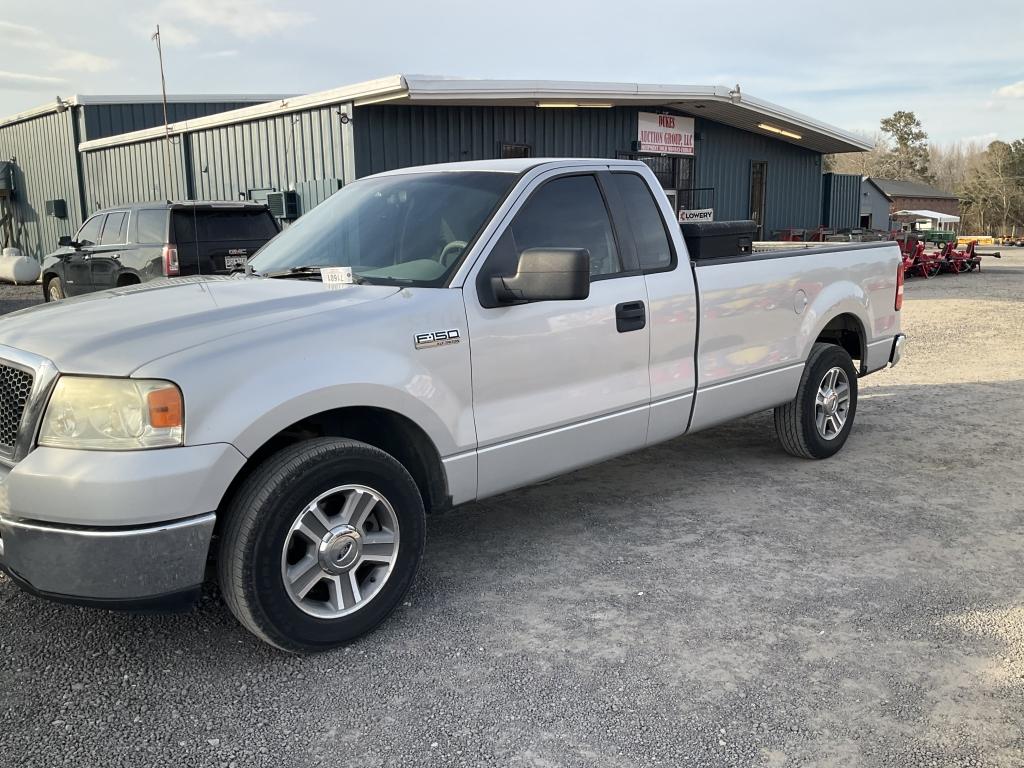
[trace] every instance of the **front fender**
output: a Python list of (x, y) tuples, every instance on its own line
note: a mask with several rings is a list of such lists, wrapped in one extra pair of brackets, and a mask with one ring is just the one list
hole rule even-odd
[(179, 384), (185, 397), (186, 444), (194, 445), (226, 441), (248, 457), (284, 428), (315, 414), (346, 407), (372, 407), (393, 411), (413, 421), (427, 434), (442, 458), (475, 448), (476, 434), (473, 420), (469, 344), (461, 343), (416, 350), (413, 337), (426, 329), (453, 328), (468, 336), (460, 290), (432, 289), (384, 301), (367, 303), (343, 311), (322, 313), (205, 343), (146, 364), (132, 374), (140, 378), (164, 378)]

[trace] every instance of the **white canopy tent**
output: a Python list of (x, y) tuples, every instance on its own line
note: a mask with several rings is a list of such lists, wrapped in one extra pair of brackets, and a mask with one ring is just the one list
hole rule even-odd
[(959, 223), (961, 217), (929, 210), (902, 210), (894, 212), (896, 216), (911, 216), (923, 219), (929, 219), (941, 224), (950, 223)]

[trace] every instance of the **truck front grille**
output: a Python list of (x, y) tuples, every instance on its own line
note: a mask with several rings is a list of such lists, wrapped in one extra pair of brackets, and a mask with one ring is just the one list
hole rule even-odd
[(32, 391), (34, 377), (32, 373), (10, 365), (0, 363), (0, 449), (7, 453), (11, 453), (16, 443), (21, 422)]

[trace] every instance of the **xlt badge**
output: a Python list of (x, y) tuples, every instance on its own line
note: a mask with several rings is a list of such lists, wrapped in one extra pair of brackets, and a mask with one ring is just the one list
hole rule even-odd
[(428, 332), (418, 334), (414, 337), (416, 349), (420, 349), (447, 345), (458, 344), (461, 340), (458, 328), (440, 331)]

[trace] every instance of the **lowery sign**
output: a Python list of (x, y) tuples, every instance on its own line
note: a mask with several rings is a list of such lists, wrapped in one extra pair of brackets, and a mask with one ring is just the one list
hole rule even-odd
[(678, 219), (679, 223), (706, 221), (714, 221), (714, 209), (702, 209), (680, 210), (678, 213)]
[(694, 155), (694, 118), (643, 112), (639, 112), (638, 137), (641, 152), (678, 155)]

